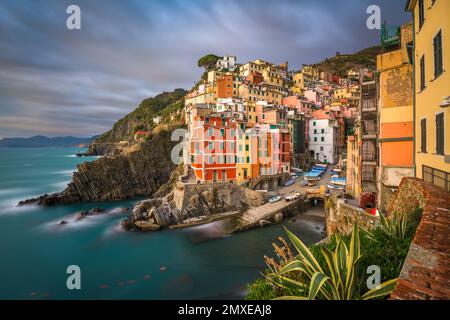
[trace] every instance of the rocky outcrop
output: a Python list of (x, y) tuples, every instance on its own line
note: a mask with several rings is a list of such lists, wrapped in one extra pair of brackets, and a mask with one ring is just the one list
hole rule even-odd
[(91, 143), (93, 144), (89, 145), (88, 150), (83, 154), (81, 155), (86, 156), (102, 156), (110, 154), (120, 153), (124, 148), (128, 146), (128, 144), (124, 145), (125, 144), (115, 143)]
[(162, 197), (143, 201), (136, 205), (129, 217), (122, 222), (122, 226), (128, 230), (154, 231), (165, 227), (177, 225), (188, 225), (192, 223), (198, 223), (202, 221), (209, 221), (213, 218), (225, 213), (236, 212), (244, 212), (251, 206), (258, 206), (264, 204), (264, 194), (229, 183), (203, 184), (189, 183), (185, 183), (178, 181), (173, 188), (172, 192)]
[(44, 195), (38, 198), (22, 201), (19, 205), (35, 204), (47, 206), (64, 204), (121, 200), (142, 196), (148, 197), (157, 191), (163, 184), (167, 182), (176, 166), (170, 159), (170, 151), (175, 143), (170, 141), (171, 132), (161, 131), (148, 142), (142, 143), (135, 151), (106, 156), (92, 162), (85, 162), (77, 166), (77, 170), (68, 186), (63, 192), (49, 195)]

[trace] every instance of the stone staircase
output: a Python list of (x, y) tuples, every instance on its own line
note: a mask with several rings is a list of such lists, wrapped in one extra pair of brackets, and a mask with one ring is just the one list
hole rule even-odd
[(284, 200), (274, 203), (267, 203), (261, 206), (253, 207), (247, 211), (241, 214), (239, 214), (229, 219), (226, 223), (224, 227), (226, 233), (234, 233), (247, 230), (257, 225), (262, 221), (270, 219), (277, 213), (283, 209), (303, 199), (301, 198), (294, 201), (288, 202)]

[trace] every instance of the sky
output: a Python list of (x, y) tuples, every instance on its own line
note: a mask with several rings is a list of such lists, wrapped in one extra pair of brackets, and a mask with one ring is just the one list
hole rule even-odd
[[(0, 137), (27, 137), (40, 134), (52, 137), (71, 135), (86, 137), (105, 132), (120, 118), (133, 110), (145, 98), (177, 88), (190, 89), (203, 72), (197, 66), (198, 59), (207, 53), (236, 55), (240, 63), (260, 58), (276, 63), (289, 62), (290, 69), (299, 70), (302, 64), (315, 63), (339, 53), (351, 53), (379, 43), (379, 31), (366, 28), (367, 7), (372, 4), (380, 5), (382, 18), (390, 24), (403, 24), (411, 19), (404, 9), (405, 1), (400, 0), (208, 0), (35, 0), (0, 0)], [(66, 26), (67, 6), (77, 4), (81, 10), (81, 30), (68, 30)]]

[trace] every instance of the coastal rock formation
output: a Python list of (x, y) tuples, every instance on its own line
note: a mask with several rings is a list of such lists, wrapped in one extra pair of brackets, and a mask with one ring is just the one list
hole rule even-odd
[(110, 154), (120, 153), (123, 150), (124, 146), (123, 144), (115, 143), (91, 143), (93, 144), (89, 145), (88, 150), (82, 155), (85, 156), (102, 156)]
[(157, 198), (142, 201), (135, 206), (129, 217), (122, 222), (122, 227), (127, 230), (155, 231), (165, 227), (177, 225), (189, 225), (209, 221), (213, 218), (223, 214), (243, 212), (252, 206), (258, 206), (264, 204), (264, 194), (230, 183), (201, 184), (191, 183), (185, 183), (178, 181), (171, 192), (164, 196)]
[(132, 151), (109, 155), (92, 162), (86, 162), (79, 164), (67, 188), (62, 192), (49, 195), (46, 194), (38, 198), (22, 201), (18, 205), (36, 204), (45, 206), (86, 202), (93, 202), (129, 199), (141, 196), (150, 196), (158, 190), (160, 186), (167, 182), (176, 166), (170, 159), (170, 151), (175, 143), (170, 141), (171, 133), (167, 131), (159, 131), (150, 141), (142, 143)]

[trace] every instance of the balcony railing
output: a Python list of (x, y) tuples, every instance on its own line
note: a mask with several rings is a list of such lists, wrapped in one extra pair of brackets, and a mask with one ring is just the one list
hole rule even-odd
[(422, 175), (423, 179), (425, 182), (429, 182), (437, 186), (442, 188), (448, 192), (450, 192), (450, 173), (430, 167), (423, 165), (422, 168)]

